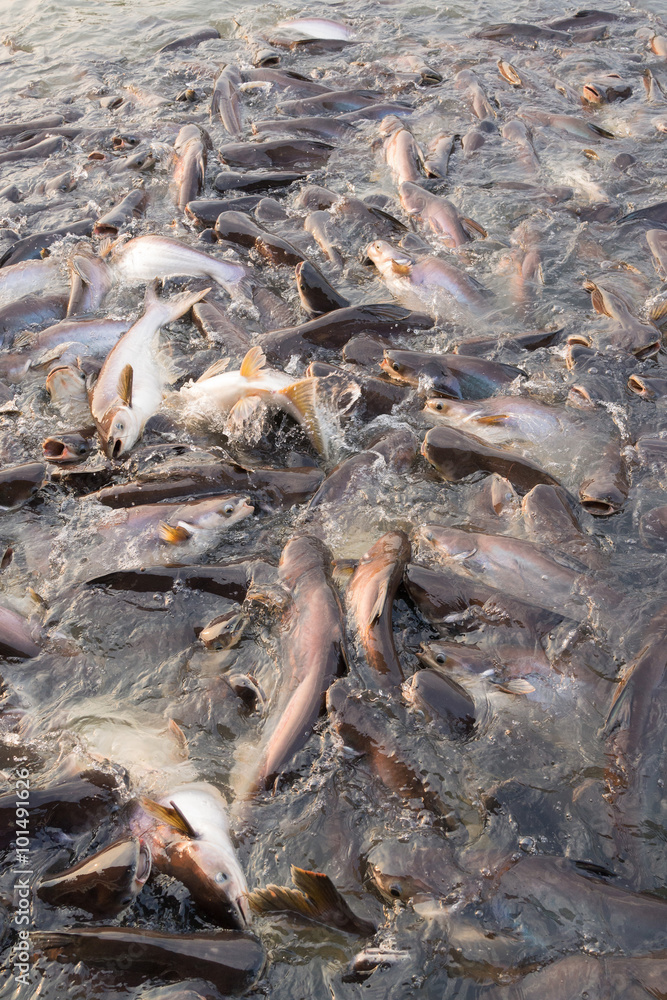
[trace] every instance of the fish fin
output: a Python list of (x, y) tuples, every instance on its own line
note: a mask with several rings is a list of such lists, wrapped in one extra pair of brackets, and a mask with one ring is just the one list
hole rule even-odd
[(519, 87), (523, 85), (520, 77), (514, 66), (507, 62), (499, 58), (498, 63), (498, 68), (502, 77), (513, 86)]
[(296, 408), (303, 420), (303, 424), (316, 450), (322, 455), (326, 450), (317, 415), (316, 402), (317, 377), (309, 377), (293, 383), (281, 390), (279, 394), (287, 398)]
[(240, 371), (241, 376), (248, 378), (253, 378), (260, 374), (261, 370), (266, 367), (266, 358), (262, 348), (258, 346), (254, 346), (248, 350), (241, 364)]
[(509, 414), (491, 414), (482, 416), (477, 418), (475, 422), (485, 425), (501, 425), (505, 423), (509, 420)]
[(168, 722), (168, 730), (174, 737), (178, 744), (181, 755), (185, 760), (189, 757), (187, 737), (181, 728), (171, 717)]
[(172, 801), (169, 806), (164, 806), (147, 797), (142, 795), (139, 801), (144, 811), (156, 819), (170, 826), (178, 832), (193, 839), (197, 837), (196, 833), (181, 811)]
[(535, 687), (528, 681), (522, 678), (514, 678), (507, 681), (494, 681), (494, 686), (507, 693), (516, 695), (523, 694), (528, 694), (535, 691)]
[(385, 580), (380, 588), (373, 606), (371, 610), (369, 624), (372, 625), (381, 617), (387, 601), (388, 595), (388, 589), (389, 581)]
[(133, 367), (129, 364), (122, 369), (118, 382), (117, 389), (118, 397), (124, 405), (131, 407), (132, 403), (133, 375)]
[(226, 357), (220, 359), (207, 368), (201, 376), (197, 380), (197, 384), (224, 372), (227, 368), (230, 362), (230, 357)]
[(98, 247), (98, 251), (101, 258), (105, 258), (111, 253), (114, 243), (109, 236), (100, 241)]
[(483, 237), (481, 238), (486, 238), (488, 235), (487, 231), (479, 224), (473, 220), (467, 217), (460, 217), (460, 221), (462, 226), (468, 235), (472, 237), (475, 232)]
[(401, 262), (396, 260), (391, 260), (391, 266), (392, 270), (395, 274), (404, 275), (409, 274), (412, 266), (412, 262), (408, 263)]
[(324, 873), (302, 869), (292, 864), (291, 869), (292, 879), (296, 887), (309, 897), (317, 907), (320, 912), (327, 908), (340, 906), (341, 895), (329, 877)]
[(257, 395), (252, 395), (240, 398), (233, 406), (229, 412), (226, 423), (232, 433), (237, 432), (246, 424), (249, 422), (263, 401), (261, 397)]
[(304, 916), (309, 919), (317, 919), (317, 907), (304, 893), (288, 887), (271, 884), (263, 888), (254, 890), (248, 894), (248, 903), (255, 914), (262, 915), (273, 912), (289, 912)]
[(667, 298), (661, 302), (653, 305), (649, 313), (649, 320), (661, 330), (667, 315)]
[(176, 545), (188, 540), (192, 537), (192, 532), (182, 523), (175, 525), (171, 525), (161, 520), (158, 525), (158, 536), (161, 541), (174, 545)]
[(583, 284), (584, 289), (591, 294), (591, 302), (596, 312), (604, 315), (611, 316), (604, 303), (604, 298), (603, 294), (597, 286), (591, 281), (586, 280)]
[(601, 136), (607, 138), (614, 139), (615, 135), (611, 132), (595, 124), (589, 122), (588, 125), (591, 129)]

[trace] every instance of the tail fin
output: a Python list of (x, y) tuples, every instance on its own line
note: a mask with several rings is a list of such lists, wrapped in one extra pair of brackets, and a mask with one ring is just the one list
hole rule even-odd
[(158, 283), (156, 279), (146, 286), (144, 305), (144, 313), (148, 313), (150, 310), (157, 309), (161, 310), (162, 314), (161, 324), (173, 322), (187, 313), (191, 308), (211, 291), (211, 287), (193, 292), (186, 290), (167, 299), (160, 299), (157, 294)]
[(309, 377), (293, 383), (281, 390), (277, 395), (286, 399), (297, 412), (299, 421), (304, 427), (316, 450), (321, 454), (326, 454), (326, 447), (317, 411), (316, 402), (317, 377)]

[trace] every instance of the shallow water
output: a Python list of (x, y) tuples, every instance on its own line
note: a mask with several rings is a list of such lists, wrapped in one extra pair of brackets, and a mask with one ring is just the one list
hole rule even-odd
[[(271, 916), (253, 922), (267, 950), (268, 966), (254, 996), (511, 998), (518, 958), (466, 940), (459, 949), (456, 930), (483, 913), (460, 903), (448, 916), (383, 901), (369, 878), (366, 857), (382, 843), (410, 843), (424, 831), (477, 877), (503, 858), (555, 856), (611, 869), (622, 888), (667, 894), (665, 798), (654, 772), (649, 778), (632, 874), (615, 837), (615, 817), (606, 796), (610, 757), (601, 734), (620, 676), (647, 639), (648, 622), (664, 600), (665, 555), (641, 546), (640, 515), (665, 503), (665, 462), (642, 460), (634, 446), (639, 436), (665, 434), (665, 406), (626, 391), (631, 372), (665, 378), (664, 352), (646, 360), (605, 349), (606, 319), (594, 312), (581, 281), (610, 279), (640, 313), (662, 290), (641, 226), (619, 227), (594, 214), (603, 205), (624, 212), (665, 200), (664, 133), (653, 122), (667, 114), (667, 101), (648, 108), (641, 75), (646, 65), (667, 82), (667, 66), (649, 52), (637, 30), (660, 26), (661, 3), (605, 7), (630, 19), (610, 24), (609, 39), (560, 49), (553, 42), (519, 47), (469, 38), (480, 25), (507, 20), (537, 22), (563, 15), (550, 4), (492, 2), (479, 6), (361, 2), (307, 7), (307, 13), (348, 21), (360, 43), (341, 53), (284, 52), (281, 66), (327, 80), (346, 78), (415, 104), (410, 126), (423, 146), (441, 129), (460, 135), (478, 123), (453, 78), (462, 67), (474, 68), (505, 119), (525, 105), (592, 119), (618, 136), (613, 143), (583, 140), (534, 126), (542, 173), (531, 177), (497, 132), (469, 159), (457, 147), (441, 192), (489, 232), (460, 251), (459, 264), (495, 293), (494, 314), (479, 319), (450, 303), (447, 320), (403, 339), (404, 348), (442, 352), (475, 336), (562, 327), (557, 344), (528, 353), (504, 341), (487, 356), (519, 367), (528, 375), (509, 389), (563, 407), (572, 384), (583, 384), (601, 400), (579, 439), (532, 445), (524, 451), (575, 495), (605, 443), (618, 436), (630, 479), (627, 503), (610, 519), (576, 511), (585, 539), (596, 553), (595, 579), (623, 597), (617, 608), (593, 608), (584, 623), (555, 619), (540, 639), (551, 668), (525, 673), (531, 691), (519, 696), (472, 672), (455, 675), (475, 700), (479, 722), (473, 739), (456, 743), (390, 692), (378, 691), (351, 629), (348, 686), (366, 692), (374, 719), (457, 818), (456, 829), (445, 835), (430, 810), (385, 788), (368, 758), (345, 746), (324, 715), (275, 792), (243, 805), (236, 796), (256, 755), (266, 717), (248, 713), (224, 679), (229, 672), (253, 675), (271, 711), (281, 686), (278, 617), (255, 607), (241, 643), (229, 651), (206, 650), (194, 632), (235, 604), (199, 591), (140, 592), (84, 587), (84, 580), (160, 560), (159, 545), (113, 531), (114, 511), (80, 495), (103, 483), (104, 456), (92, 454), (88, 487), (49, 483), (25, 506), (1, 513), (0, 548), (14, 553), (0, 577), (1, 600), (41, 627), (46, 650), (33, 660), (3, 662), (2, 763), (9, 785), (16, 767), (28, 766), (34, 787), (45, 787), (100, 756), (127, 770), (133, 790), (155, 795), (192, 778), (213, 782), (227, 798), (249, 887), (289, 883), (290, 864), (327, 872), (358, 914), (378, 924), (377, 944), (407, 950), (409, 956), (360, 983), (344, 981), (345, 967), (366, 942), (327, 928)], [(301, 11), (280, 5), (218, 4), (210, 21), (198, 3), (29, 2), (0, 5), (0, 121), (29, 120), (71, 107), (83, 112), (85, 126), (141, 133), (157, 162), (144, 181), (152, 197), (145, 218), (132, 223), (132, 235), (163, 232), (200, 247), (195, 224), (177, 214), (172, 199), (173, 142), (182, 124), (192, 120), (210, 131), (214, 149), (231, 139), (208, 113), (214, 76), (224, 62), (249, 67), (253, 35)], [(526, 538), (521, 510), (490, 511), (482, 480), (445, 484), (421, 458), (406, 473), (378, 462), (352, 493), (314, 512), (262, 498), (254, 517), (234, 526), (212, 547), (191, 545), (183, 561), (211, 563), (256, 557), (276, 566), (285, 543), (299, 529), (324, 538), (335, 560), (357, 560), (383, 532), (434, 523)], [(1, 164), (1, 186), (15, 184), (28, 195), (18, 203), (0, 201), (0, 223), (23, 236), (105, 211), (137, 183), (137, 174), (107, 176), (88, 156), (102, 141), (70, 142), (50, 159)], [(326, 472), (396, 426), (426, 431), (415, 392), (390, 413), (367, 420), (354, 413), (332, 420), (330, 453), (323, 459), (288, 417), (271, 418), (259, 443), (231, 443), (232, 456), (253, 465), (319, 464)], [(3, 466), (39, 458), (44, 437), (85, 424), (85, 406), (54, 407), (44, 389), (44, 369), (22, 380), (11, 407), (0, 412), (0, 460)], [(533, 650), (533, 633), (495, 621), (429, 622), (401, 589), (394, 605), (394, 639), (406, 677), (418, 669), (419, 644), (442, 637), (492, 650), (506, 643)], [(2, 1000), (170, 996), (152, 981), (137, 984), (121, 974), (37, 959), (26, 987), (10, 976), (0, 986)], [(361, 122), (355, 139), (338, 141), (327, 167), (311, 172), (308, 181), (359, 198), (380, 193), (394, 200), (383, 207), (407, 223), (379, 143), (377, 122)], [(337, 273), (302, 230), (297, 185), (285, 197), (289, 219), (267, 227), (302, 245), (340, 293), (357, 303), (392, 299), (378, 274), (359, 259), (372, 234), (340, 220), (335, 231), (346, 265)], [(530, 78), (545, 81), (549, 71), (573, 89), (591, 72), (616, 72), (632, 80), (633, 97), (592, 112), (569, 107), (548, 82), (531, 94), (512, 91), (495, 70), (501, 54)], [(156, 430), (137, 444), (116, 479), (176, 461), (193, 469), (227, 448), (221, 435)], [(183, 887), (159, 875), (116, 923), (184, 932), (206, 928)], [(94, 829), (74, 834), (42, 831), (30, 844), (35, 876), (71, 865), (115, 838), (124, 818), (116, 814)], [(539, 225), (544, 283), (524, 310), (516, 306), (507, 268), (512, 232), (527, 218)], [(185, 319), (171, 325), (166, 341), (177, 386), (212, 362), (215, 351)], [(592, 921), (585, 929), (589, 946), (561, 950), (557, 931), (532, 926), (525, 912), (537, 967), (567, 954), (617, 954), (620, 948)], [(252, 259), (265, 283), (285, 301), (294, 323), (303, 322), (291, 269)], [(141, 312), (142, 289), (116, 287), (98, 314), (132, 319)], [(250, 121), (275, 117), (276, 94), (259, 88), (241, 94), (248, 140)], [(54, 909), (34, 898), (31, 925), (44, 931), (83, 922), (80, 912)], [(415, 54), (445, 78), (437, 87), (412, 87), (396, 55)], [(566, 335), (587, 334), (601, 353), (573, 373), (565, 363)], [(193, 49), (155, 55), (164, 43), (209, 23), (222, 35)], [(246, 303), (233, 302), (229, 313), (253, 338), (277, 326)], [(574, 189), (564, 205), (507, 185), (514, 182)], [(68, 193), (35, 190), (40, 181), (71, 170), (77, 185)], [(9, 851), (0, 883), (0, 902), (10, 904), (15, 879)], [(666, 708), (662, 684), (646, 746), (653, 746)], [(168, 720), (178, 723), (187, 739), (187, 761), (170, 742)], [(117, 94), (125, 99), (115, 112), (99, 108), (99, 97)], [(444, 252), (433, 234), (414, 225), (436, 254)], [(636, 157), (629, 171), (613, 164), (622, 152)], [(206, 198), (219, 165), (210, 152)], [(197, 92), (194, 104), (174, 100), (187, 87)], [(428, 551), (414, 543), (413, 561), (429, 562)], [(304, 360), (294, 356), (285, 367), (297, 377)], [(52, 251), (61, 260), (73, 244), (67, 240)], [(339, 365), (340, 351), (313, 354)]]

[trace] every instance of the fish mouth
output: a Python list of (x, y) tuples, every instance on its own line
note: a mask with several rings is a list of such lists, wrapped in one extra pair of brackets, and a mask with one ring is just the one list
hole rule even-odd
[(618, 512), (620, 508), (618, 504), (603, 498), (587, 498), (585, 497), (580, 500), (582, 507), (589, 513), (594, 516), (603, 517), (608, 517)]
[(634, 393), (644, 398), (654, 398), (655, 394), (646, 385), (641, 377), (636, 375), (631, 375), (628, 381), (628, 388)]
[(123, 443), (122, 439), (115, 439), (109, 443), (108, 448), (108, 457), (115, 460), (119, 459), (123, 449)]
[(137, 861), (137, 865), (135, 873), (135, 882), (140, 888), (146, 882), (150, 874), (152, 866), (152, 858), (150, 850), (147, 844), (141, 839), (139, 847), (139, 856)]
[(80, 457), (71, 452), (66, 444), (62, 441), (56, 438), (47, 438), (43, 444), (43, 456), (47, 461), (64, 463), (75, 461)]

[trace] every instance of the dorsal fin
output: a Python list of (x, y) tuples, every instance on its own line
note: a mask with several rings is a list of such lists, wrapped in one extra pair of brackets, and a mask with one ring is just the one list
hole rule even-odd
[(132, 367), (129, 363), (122, 370), (118, 381), (117, 392), (119, 398), (126, 406), (131, 407), (133, 380), (133, 371)]
[(145, 812), (162, 822), (170, 826), (175, 830), (185, 836), (195, 839), (197, 834), (182, 812), (172, 801), (168, 807), (164, 806), (145, 796), (141, 796), (140, 801), (141, 805)]
[(255, 346), (248, 350), (242, 362), (240, 369), (241, 376), (248, 378), (256, 377), (266, 365), (266, 358), (261, 347)]

